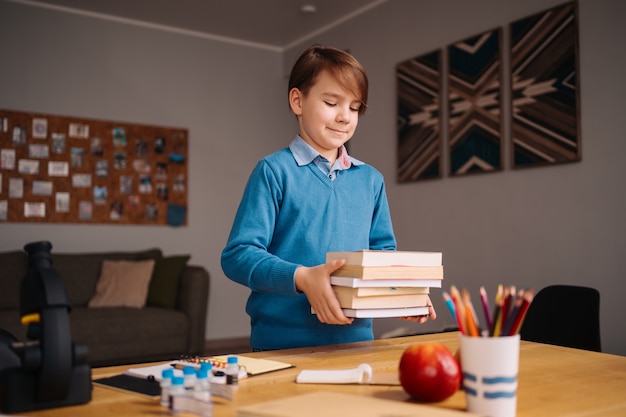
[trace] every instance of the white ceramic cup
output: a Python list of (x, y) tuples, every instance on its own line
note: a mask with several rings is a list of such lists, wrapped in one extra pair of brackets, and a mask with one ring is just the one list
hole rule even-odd
[(520, 336), (518, 334), (513, 336), (499, 337), (480, 337), (460, 336), (461, 356), (463, 379), (468, 411), (479, 414), (492, 417), (516, 417), (520, 340)]

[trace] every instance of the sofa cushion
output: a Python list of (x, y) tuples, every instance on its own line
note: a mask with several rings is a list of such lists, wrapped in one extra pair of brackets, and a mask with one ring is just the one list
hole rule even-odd
[(190, 257), (189, 255), (174, 256), (164, 257), (156, 259), (154, 268), (148, 291), (146, 305), (168, 308), (175, 308), (180, 280), (184, 269)]
[(0, 253), (0, 264), (1, 268), (0, 285), (0, 309), (19, 309), (20, 305), (20, 286), (22, 278), (27, 274), (28, 262), (26, 253), (22, 251), (13, 251)]
[(156, 259), (163, 256), (160, 249), (155, 248), (142, 251), (89, 253), (68, 253), (58, 254), (52, 253), (53, 265), (62, 279), (72, 306), (86, 306), (96, 291), (96, 284), (100, 275), (101, 265), (104, 260), (137, 260)]
[(155, 262), (154, 260), (134, 261), (127, 261), (105, 260), (102, 263), (101, 273), (96, 286), (96, 293), (91, 299), (88, 304), (89, 307), (127, 307), (142, 308), (145, 306), (149, 285)]

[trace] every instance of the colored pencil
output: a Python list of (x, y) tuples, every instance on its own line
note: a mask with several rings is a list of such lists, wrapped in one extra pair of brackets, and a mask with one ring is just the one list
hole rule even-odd
[(462, 300), (465, 307), (466, 319), (467, 327), (469, 335), (475, 337), (479, 336), (480, 334), (478, 326), (478, 322), (476, 320), (476, 316), (475, 311), (471, 302), (471, 299), (468, 291), (464, 289), (462, 292)]
[(474, 337), (495, 337), (512, 336), (519, 333), (530, 304), (534, 296), (534, 290), (516, 289), (515, 285), (507, 286), (498, 284), (494, 305), (493, 314), (491, 314), (487, 293), (484, 287), (480, 286), (480, 298), (487, 327), (482, 329), (472, 302), (470, 293), (464, 288), (461, 292), (452, 284), (449, 292), (443, 291), (443, 298), (450, 313), (455, 320), (461, 334)]
[(510, 330), (508, 335), (511, 336), (517, 334), (520, 330), (529, 307), (534, 297), (534, 290), (529, 290), (524, 293), (523, 301), (519, 310), (516, 318)]
[(511, 288), (505, 286), (504, 289), (502, 303), (501, 314), (501, 318), (498, 327), (497, 332), (497, 336), (502, 336), (505, 324), (510, 312), (511, 305), (512, 301)]
[(524, 300), (523, 295), (524, 291), (520, 289), (517, 297), (512, 300), (513, 306), (511, 309), (505, 324), (503, 325), (502, 336), (509, 336), (514, 323), (518, 317), (519, 311)]
[(499, 335), (499, 330), (501, 318), (502, 305), (503, 293), (504, 292), (503, 285), (499, 284), (498, 287), (495, 302), (493, 318), (492, 325), (490, 332), (490, 336), (495, 337)]
[(453, 284), (450, 289), (450, 294), (454, 303), (456, 312), (458, 319), (459, 329), (461, 333), (465, 335), (469, 334), (468, 330), (466, 326), (465, 309), (459, 291)]
[(487, 330), (490, 330), (492, 326), (492, 318), (490, 314), (490, 310), (488, 298), (487, 293), (483, 285), (480, 288), (480, 297), (483, 310), (483, 312), (485, 319), (485, 325)]
[(455, 321), (457, 323), (457, 327), (460, 329), (461, 327), (459, 323), (458, 317), (456, 313), (454, 303), (450, 295), (445, 291), (443, 291), (442, 294), (443, 298), (448, 309), (452, 317)]

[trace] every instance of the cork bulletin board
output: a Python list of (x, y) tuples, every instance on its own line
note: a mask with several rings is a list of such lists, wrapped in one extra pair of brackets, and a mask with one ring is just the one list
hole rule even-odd
[(187, 129), (142, 125), (120, 122), (4, 110), (0, 109), (0, 222), (32, 222), (106, 224), (136, 224), (181, 226), (187, 224), (188, 141)]

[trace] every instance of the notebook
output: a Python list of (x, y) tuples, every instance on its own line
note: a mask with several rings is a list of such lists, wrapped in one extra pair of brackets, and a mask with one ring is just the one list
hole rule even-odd
[(464, 417), (477, 416), (477, 414), (416, 403), (390, 400), (367, 396), (354, 395), (335, 392), (316, 391), (310, 393), (288, 397), (281, 399), (259, 403), (238, 408), (237, 417), (323, 417), (386, 417), (390, 416), (433, 417)]

